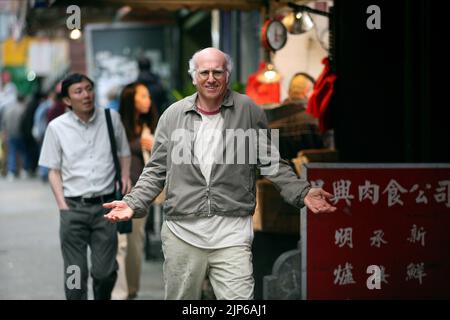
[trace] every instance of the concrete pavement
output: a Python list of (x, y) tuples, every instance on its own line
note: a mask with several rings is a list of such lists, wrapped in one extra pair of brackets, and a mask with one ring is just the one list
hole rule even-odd
[[(63, 288), (63, 265), (59, 241), (59, 226), (58, 211), (49, 184), (45, 184), (37, 179), (17, 180), (10, 182), (0, 176), (0, 300), (8, 299), (58, 300), (65, 299)], [(164, 295), (162, 271), (162, 261), (143, 261), (141, 280), (141, 290), (137, 299), (163, 299)]]

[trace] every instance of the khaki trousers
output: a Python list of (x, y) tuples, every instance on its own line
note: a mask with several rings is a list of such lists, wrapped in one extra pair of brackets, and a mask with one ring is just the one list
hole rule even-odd
[(247, 246), (237, 246), (218, 249), (204, 249), (193, 246), (183, 241), (173, 234), (164, 222), (161, 233), (162, 247), (165, 259), (164, 264), (165, 300), (175, 299), (180, 300), (197, 300), (201, 298), (203, 280), (208, 276), (217, 299), (234, 300), (246, 300), (253, 299), (254, 284), (251, 247)]
[(115, 286), (112, 293), (112, 299), (117, 300), (123, 300), (136, 297), (140, 287), (140, 280), (142, 265), (142, 261), (144, 241), (145, 226), (147, 218), (147, 214), (145, 217), (132, 220), (133, 225), (131, 234), (118, 234), (118, 250), (116, 258), (119, 266), (118, 275)]

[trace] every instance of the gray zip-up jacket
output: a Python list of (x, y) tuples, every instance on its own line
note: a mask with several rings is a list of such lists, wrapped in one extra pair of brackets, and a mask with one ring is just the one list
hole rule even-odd
[[(212, 167), (209, 186), (202, 174), (193, 152), (195, 132), (201, 117), (196, 108), (197, 93), (175, 103), (164, 112), (159, 121), (150, 160), (146, 165), (136, 185), (124, 199), (134, 212), (134, 217), (141, 217), (146, 214), (151, 203), (165, 187), (165, 199), (164, 207), (165, 219), (171, 220), (215, 215), (230, 216), (244, 216), (254, 214), (257, 168), (281, 190), (282, 197), (289, 203), (300, 208), (304, 205), (303, 201), (310, 188), (309, 182), (298, 178), (286, 161), (279, 159), (279, 152), (263, 152), (272, 143), (271, 134), (265, 134), (268, 128), (265, 113), (247, 96), (228, 90), (220, 107), (224, 122), (223, 140), (222, 145), (224, 150), (222, 161), (217, 161)], [(248, 133), (247, 144), (240, 144), (234, 135), (242, 137), (242, 133)], [(243, 159), (239, 153), (239, 150), (249, 150)], [(253, 134), (258, 137), (253, 140), (249, 138)]]

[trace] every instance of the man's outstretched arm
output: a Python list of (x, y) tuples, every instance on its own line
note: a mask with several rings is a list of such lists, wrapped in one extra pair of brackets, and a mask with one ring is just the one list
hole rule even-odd
[(269, 132), (270, 131), (267, 124), (267, 120), (263, 111), (257, 108), (259, 115), (256, 125), (259, 130), (267, 131), (267, 135), (260, 135), (258, 141), (258, 150), (263, 147), (263, 150), (270, 150), (270, 155), (258, 152), (258, 166), (265, 177), (277, 185), (280, 190), (281, 196), (289, 203), (298, 207), (305, 205), (314, 213), (331, 213), (337, 209), (327, 201), (334, 196), (320, 188), (312, 188), (308, 182), (303, 179), (299, 179), (287, 162), (280, 157), (277, 144), (270, 140), (272, 136)]

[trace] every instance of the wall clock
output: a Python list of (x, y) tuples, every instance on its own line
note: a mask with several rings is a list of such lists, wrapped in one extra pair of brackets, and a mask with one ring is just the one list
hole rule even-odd
[(275, 51), (279, 50), (285, 46), (287, 39), (287, 28), (283, 25), (281, 21), (271, 19), (265, 21), (262, 27), (261, 38), (262, 43), (265, 48), (269, 50)]

